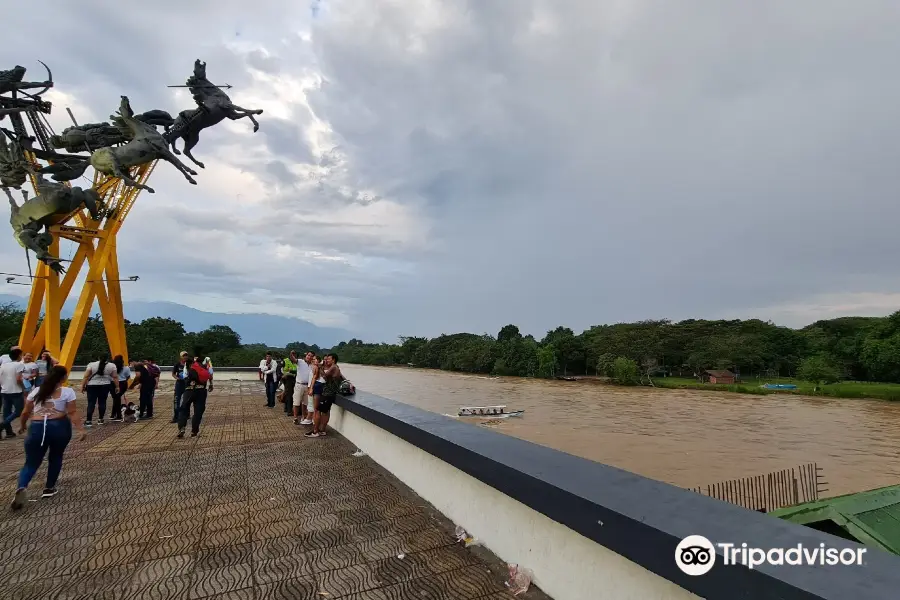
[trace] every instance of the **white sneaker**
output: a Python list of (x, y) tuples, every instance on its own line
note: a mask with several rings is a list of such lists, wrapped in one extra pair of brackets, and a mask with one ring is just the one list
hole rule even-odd
[(309, 419), (303, 419), (305, 420), (301, 420), (300, 423), (302, 425), (309, 425), (313, 424), (313, 421)]

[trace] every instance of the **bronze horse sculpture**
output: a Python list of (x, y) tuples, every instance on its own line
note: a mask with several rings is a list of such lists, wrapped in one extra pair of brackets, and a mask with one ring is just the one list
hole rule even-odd
[(179, 156), (182, 152), (175, 147), (175, 141), (180, 138), (184, 141), (183, 154), (201, 168), (205, 168), (204, 164), (193, 157), (190, 150), (199, 142), (200, 131), (219, 123), (226, 118), (233, 120), (249, 118), (254, 126), (253, 132), (258, 132), (259, 124), (253, 116), (264, 113), (262, 109), (249, 110), (235, 105), (227, 94), (219, 87), (211, 83), (206, 76), (206, 64), (197, 58), (195, 62), (193, 75), (187, 79), (186, 84), (199, 108), (182, 111), (175, 120), (174, 124), (164, 137), (171, 145), (172, 151)]
[[(121, 140), (129, 140), (121, 145), (107, 146), (94, 150), (89, 158), (76, 163), (67, 162), (42, 168), (42, 172), (52, 174), (56, 180), (70, 180), (81, 176), (90, 164), (98, 172), (113, 177), (117, 177), (127, 186), (154, 192), (152, 188), (136, 181), (128, 174), (131, 168), (157, 160), (165, 160), (177, 168), (191, 184), (196, 185), (196, 181), (190, 176), (198, 174), (181, 162), (169, 149), (168, 142), (157, 130), (153, 119), (148, 122), (137, 119), (126, 96), (122, 96), (118, 117), (112, 115), (111, 120), (118, 123), (128, 132)], [(156, 116), (163, 111), (152, 111)]]

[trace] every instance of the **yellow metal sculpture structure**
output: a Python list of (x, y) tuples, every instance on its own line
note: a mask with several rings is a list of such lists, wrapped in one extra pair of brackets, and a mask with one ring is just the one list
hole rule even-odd
[[(45, 262), (38, 263), (20, 336), (19, 347), (37, 356), (40, 351), (46, 349), (66, 367), (71, 369), (95, 300), (99, 306), (112, 356), (120, 354), (128, 361), (128, 355), (117, 253), (117, 236), (140, 192), (140, 188), (123, 186), (121, 179), (95, 173), (94, 186), (103, 200), (106, 218), (95, 222), (84, 208), (49, 229), (55, 238), (49, 252), (59, 256), (59, 239), (66, 239), (78, 245), (65, 275), (56, 274)], [(85, 266), (87, 271), (65, 338), (61, 338), (60, 313)], [(134, 168), (129, 175), (139, 183), (145, 184), (155, 166), (155, 161)]]
[[(71, 369), (94, 305), (98, 304), (112, 356), (121, 355), (128, 361), (128, 353), (117, 250), (117, 237), (142, 188), (154, 192), (145, 184), (159, 159), (176, 167), (192, 185), (196, 173), (175, 156), (182, 153), (199, 167), (205, 167), (190, 154), (201, 131), (225, 120), (249, 119), (257, 132), (259, 125), (254, 116), (264, 112), (260, 109), (248, 109), (235, 105), (223, 90), (232, 87), (215, 85), (206, 77), (206, 64), (198, 59), (184, 86), (190, 91), (197, 108), (181, 111), (174, 120), (166, 111), (154, 110), (135, 115), (127, 97), (122, 95), (118, 114), (108, 123), (96, 123), (68, 128), (56, 136), (44, 117), (53, 107), (39, 96), (54, 86), (49, 68), (47, 82), (24, 81), (26, 69), (20, 66), (0, 72), (0, 119), (8, 117), (14, 130), (0, 129), (0, 137), (7, 136), (11, 143), (0, 145), (0, 188), (6, 192), (11, 205), (10, 225), (19, 244), (39, 258), (36, 274), (30, 274), (32, 287), (18, 345), (35, 356), (46, 349), (65, 366)], [(81, 287), (71, 320), (62, 339), (60, 312), (79, 281)], [(91, 194), (87, 196), (66, 183), (82, 176), (91, 165), (95, 170)], [(19, 208), (9, 189), (20, 189), (29, 178), (35, 195)], [(64, 238), (76, 246), (65, 274), (60, 256), (60, 242)], [(52, 176), (57, 184), (40, 183), (35, 173)], [(184, 140), (183, 152), (174, 148), (177, 139)], [(74, 212), (69, 212), (74, 205), (82, 206)], [(87, 150), (91, 156), (76, 155)], [(93, 213), (85, 205), (97, 208)], [(58, 152), (63, 147), (69, 154)]]

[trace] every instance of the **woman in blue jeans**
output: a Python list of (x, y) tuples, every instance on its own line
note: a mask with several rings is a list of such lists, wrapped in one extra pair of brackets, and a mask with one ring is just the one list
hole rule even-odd
[(87, 394), (87, 417), (85, 423), (85, 427), (91, 427), (95, 407), (97, 407), (99, 415), (98, 423), (103, 426), (106, 409), (106, 404), (112, 390), (113, 383), (118, 381), (118, 371), (116, 365), (104, 358), (88, 364), (82, 380), (82, 392)]
[(72, 436), (72, 423), (78, 428), (83, 440), (84, 432), (77, 415), (75, 390), (63, 386), (67, 379), (68, 373), (65, 367), (58, 365), (51, 368), (40, 387), (34, 390), (28, 396), (21, 419), (20, 434), (29, 431), (24, 443), (26, 461), (19, 474), (17, 490), (11, 506), (13, 510), (20, 510), (27, 500), (27, 487), (42, 463), (45, 456), (49, 453), (46, 485), (41, 498), (53, 497), (57, 492), (56, 484), (61, 471), (64, 452)]

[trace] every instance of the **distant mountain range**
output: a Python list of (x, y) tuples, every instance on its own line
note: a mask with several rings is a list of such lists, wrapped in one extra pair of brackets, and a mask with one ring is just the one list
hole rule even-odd
[[(127, 319), (132, 322), (139, 322), (147, 318), (154, 317), (170, 318), (182, 323), (188, 332), (204, 330), (212, 325), (228, 325), (240, 335), (243, 343), (263, 343), (276, 347), (282, 347), (291, 342), (298, 341), (317, 345), (323, 348), (329, 348), (341, 341), (352, 337), (347, 331), (336, 328), (319, 327), (305, 320), (268, 314), (248, 313), (216, 313), (203, 311), (175, 303), (143, 301), (124, 301), (124, 311)], [(0, 294), (0, 303), (13, 303), (24, 308), (27, 304), (27, 298), (6, 294)], [(75, 302), (68, 302), (61, 313), (64, 318), (71, 317)], [(95, 306), (94, 312), (100, 312)]]

